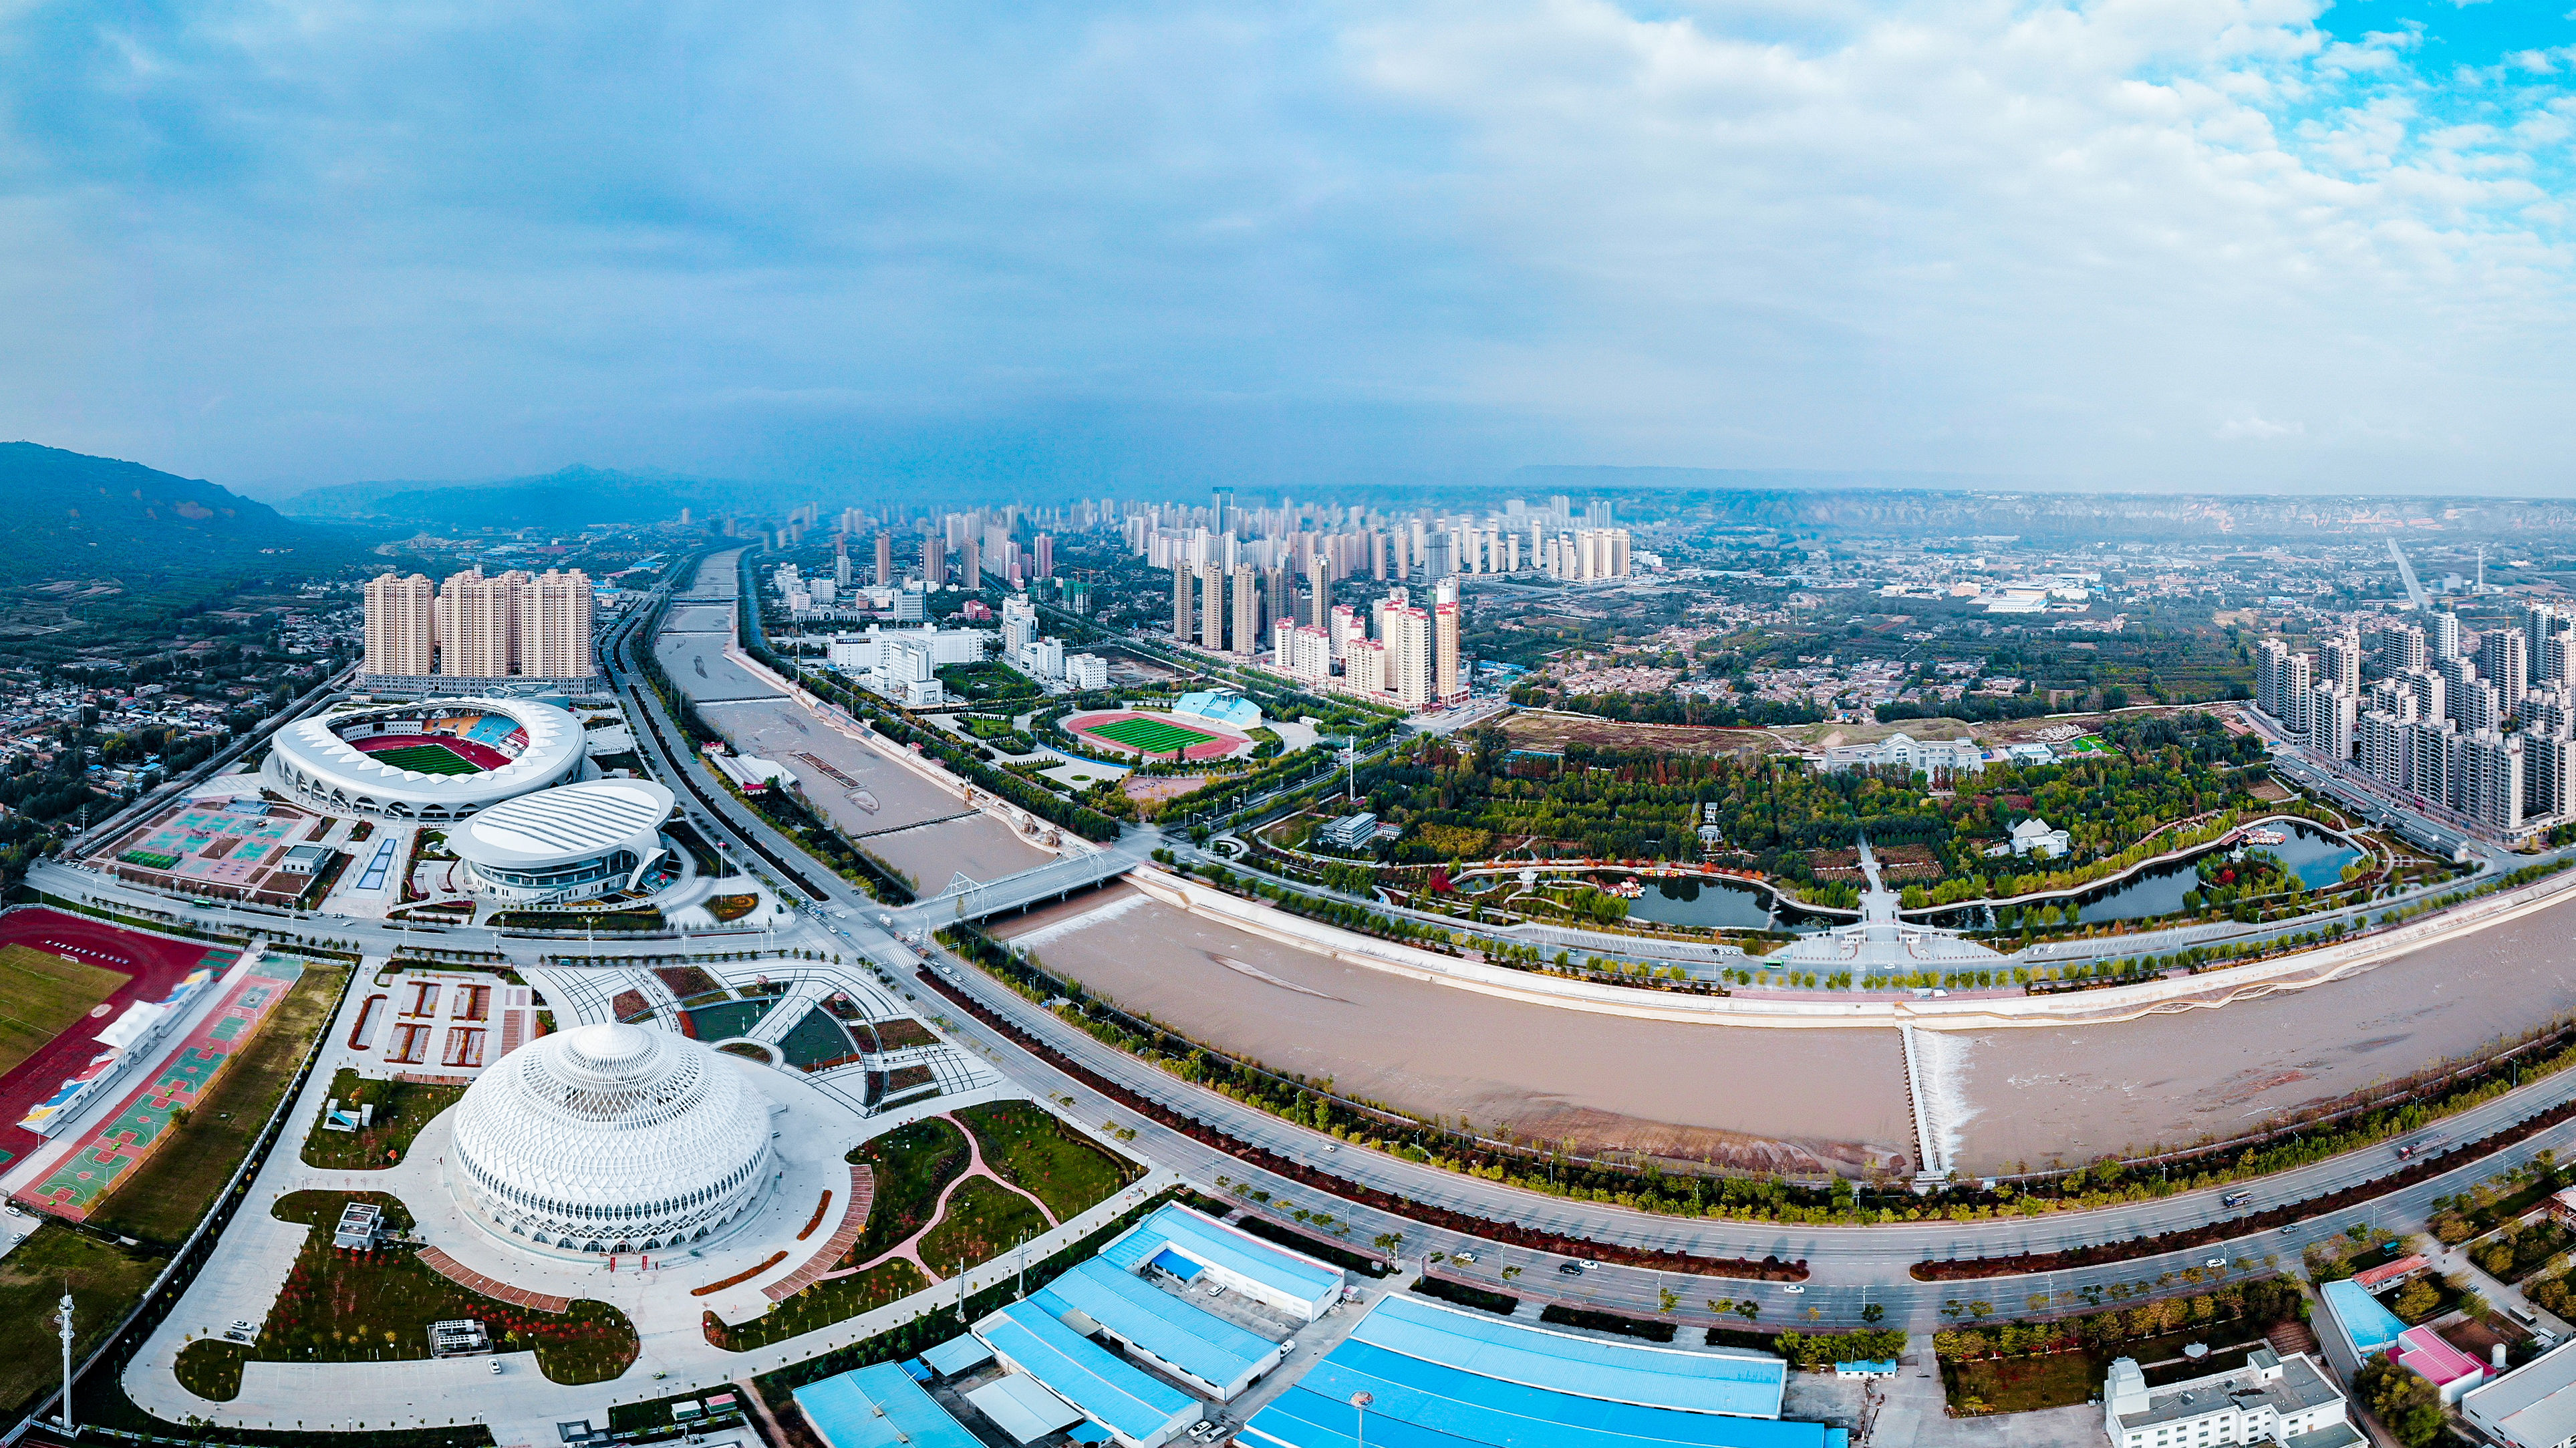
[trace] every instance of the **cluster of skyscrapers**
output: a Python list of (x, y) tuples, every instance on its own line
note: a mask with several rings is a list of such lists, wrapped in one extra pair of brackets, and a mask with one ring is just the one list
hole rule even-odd
[(2576, 621), (2545, 604), (2527, 604), (2517, 626), (2464, 633), (2456, 613), (2432, 612), (2422, 625), (2393, 621), (2324, 638), (2315, 654), (2293, 652), (2278, 640), (2264, 640), (2257, 655), (2256, 705), (2323, 761), (2359, 771), (2400, 792), (2495, 831), (2516, 832), (2576, 815), (2576, 672)]
[(581, 570), (484, 574), (479, 567), (455, 573), (436, 586), (426, 575), (385, 573), (370, 580), (365, 591), (366, 652), (362, 672), (374, 684), (434, 678), (588, 679), (594, 675), (591, 647), (594, 600), (591, 582)]

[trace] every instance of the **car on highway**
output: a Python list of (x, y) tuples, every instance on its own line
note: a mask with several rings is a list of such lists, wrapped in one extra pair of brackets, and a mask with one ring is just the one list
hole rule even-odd
[(1782, 1285), (1782, 1292), (1795, 1295), (1804, 1293), (1808, 1290), (1803, 1284), (1791, 1283)]
[(2253, 1194), (2250, 1190), (2240, 1190), (2227, 1193), (2222, 1198), (2222, 1207), (2232, 1209), (2243, 1206), (2252, 1200)]
[(1457, 1262), (1472, 1265), (1478, 1261), (1478, 1254), (1474, 1251), (1460, 1251), (1453, 1254), (1453, 1260)]
[(2207, 1268), (2217, 1268), (2224, 1269), (2227, 1265), (2227, 1259), (2223, 1257), (2213, 1257), (2204, 1261), (2203, 1266)]
[(1581, 1275), (1585, 1270), (1584, 1263), (1577, 1261), (1565, 1261), (1558, 1264), (1556, 1269), (1560, 1274), (1569, 1275)]

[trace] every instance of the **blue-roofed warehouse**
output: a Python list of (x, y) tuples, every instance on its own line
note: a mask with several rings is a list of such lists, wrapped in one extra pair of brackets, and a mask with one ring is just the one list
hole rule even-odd
[(1098, 1259), (1126, 1271), (1162, 1270), (1189, 1282), (1211, 1273), (1210, 1280), (1304, 1321), (1312, 1321), (1340, 1297), (1345, 1282), (1342, 1270), (1233, 1228), (1178, 1204), (1165, 1204), (1104, 1249)]
[(1032, 1298), (1003, 1308), (974, 1324), (973, 1331), (1008, 1369), (1025, 1374), (1105, 1428), (1126, 1448), (1159, 1448), (1204, 1417), (1200, 1400), (1146, 1373), (1060, 1321), (1055, 1313)]
[[(1260, 1448), (1356, 1448), (1362, 1441), (1383, 1448), (1665, 1448), (1848, 1448), (1845, 1430), (1777, 1419), (1786, 1379), (1786, 1362), (1760, 1354), (1691, 1351), (1581, 1337), (1399, 1294), (1384, 1298), (1344, 1342), (1247, 1423), (1238, 1441)], [(1370, 1394), (1364, 1426), (1352, 1397)]]
[(1031, 1298), (1062, 1320), (1067, 1312), (1080, 1312), (1123, 1346), (1212, 1397), (1229, 1401), (1278, 1364), (1284, 1355), (1284, 1347), (1157, 1287), (1134, 1273), (1097, 1258), (1071, 1269)]
[(890, 1363), (859, 1369), (797, 1388), (793, 1395), (799, 1408), (830, 1448), (984, 1448), (980, 1441), (927, 1393), (898, 1365)]

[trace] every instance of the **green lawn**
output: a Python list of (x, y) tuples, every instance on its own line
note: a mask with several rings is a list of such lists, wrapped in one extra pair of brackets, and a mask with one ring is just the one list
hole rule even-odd
[(396, 768), (427, 774), (455, 776), (484, 773), (482, 767), (442, 745), (411, 745), (370, 753), (369, 757)]
[(34, 1406), (32, 1399), (59, 1383), (60, 1345), (52, 1319), (67, 1282), (75, 1303), (76, 1355), (90, 1353), (149, 1287), (166, 1259), (100, 1242), (49, 1221), (0, 1261), (0, 1405), (12, 1418)]
[(15, 1068), (129, 981), (131, 976), (24, 945), (0, 946), (0, 1074)]
[(2087, 1353), (2067, 1352), (2034, 1357), (1944, 1363), (1943, 1370), (1949, 1403), (1955, 1411), (2010, 1413), (2084, 1404), (2096, 1393), (2102, 1376)]
[(866, 1230), (841, 1265), (863, 1264), (908, 1239), (928, 1224), (941, 1190), (965, 1170), (969, 1157), (965, 1136), (947, 1121), (929, 1117), (862, 1144), (849, 1154), (848, 1161), (869, 1165), (874, 1176), (873, 1196)]
[[(484, 1322), (501, 1352), (534, 1348), (540, 1368), (551, 1381), (571, 1385), (605, 1382), (622, 1374), (638, 1354), (639, 1342), (631, 1322), (607, 1303), (579, 1300), (562, 1316), (539, 1312), (475, 1294), (423, 1266), (410, 1249), (396, 1248), (367, 1253), (339, 1252), (331, 1246), (331, 1229), (346, 1202), (368, 1200), (388, 1208), (388, 1221), (406, 1231), (411, 1221), (398, 1200), (382, 1194), (301, 1191), (281, 1199), (273, 1213), (281, 1220), (314, 1226), (247, 1357), (251, 1360), (348, 1362), (428, 1359), (427, 1324), (441, 1319), (470, 1318)], [(210, 1375), (222, 1370), (219, 1360), (202, 1364)]]
[(947, 1211), (919, 1245), (919, 1257), (933, 1271), (950, 1278), (966, 1268), (998, 1257), (1050, 1230), (1046, 1219), (1027, 1198), (980, 1176), (967, 1181), (950, 1197)]
[(725, 1324), (720, 1328), (721, 1346), (733, 1352), (749, 1351), (836, 1323), (896, 1301), (931, 1285), (912, 1263), (897, 1258), (852, 1275), (820, 1282), (775, 1305), (771, 1310), (743, 1324)]
[(325, 1027), (348, 973), (346, 967), (306, 961), (303, 972), (238, 1061), (232, 1064), (168, 1142), (150, 1156), (88, 1219), (91, 1225), (150, 1241), (180, 1243), (207, 1212), (275, 1108), (316, 1034)]
[(345, 1066), (334, 1075), (330, 1094), (351, 1110), (362, 1104), (374, 1105), (373, 1125), (353, 1133), (325, 1129), (318, 1117), (310, 1128), (301, 1152), (306, 1165), (339, 1170), (382, 1169), (398, 1163), (414, 1138), (434, 1117), (461, 1099), (465, 1088), (365, 1078)]
[(1130, 718), (1097, 725), (1084, 726), (1082, 732), (1137, 749), (1149, 755), (1171, 753), (1193, 746), (1216, 741), (1215, 735), (1152, 718)]
[(1030, 1102), (996, 1102), (965, 1109), (955, 1113), (977, 1137), (985, 1161), (997, 1175), (1039, 1198), (1060, 1221), (1067, 1221), (1136, 1179), (1141, 1171), (1074, 1133), (1052, 1114)]

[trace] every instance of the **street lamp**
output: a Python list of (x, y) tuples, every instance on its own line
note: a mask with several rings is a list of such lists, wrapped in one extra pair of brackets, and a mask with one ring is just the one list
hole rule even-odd
[(1373, 1402), (1373, 1395), (1365, 1390), (1353, 1393), (1350, 1401), (1358, 1416), (1358, 1424), (1355, 1440), (1358, 1448), (1365, 1448), (1365, 1411)]

